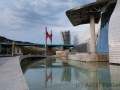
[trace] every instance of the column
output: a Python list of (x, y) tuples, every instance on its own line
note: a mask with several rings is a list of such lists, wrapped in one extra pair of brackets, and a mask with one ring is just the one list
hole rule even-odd
[(19, 54), (21, 54), (21, 47), (19, 47)]
[(0, 46), (0, 54), (1, 52), (1, 44)]
[(91, 54), (95, 54), (96, 52), (96, 48), (95, 35), (95, 22), (94, 15), (92, 13), (90, 16), (90, 26), (91, 38), (91, 45), (90, 46)]
[(19, 47), (15, 46), (15, 53), (13, 54), (18, 54), (18, 48)]
[(12, 57), (15, 53), (15, 43), (16, 42), (12, 41), (12, 51), (11, 49), (12, 53)]

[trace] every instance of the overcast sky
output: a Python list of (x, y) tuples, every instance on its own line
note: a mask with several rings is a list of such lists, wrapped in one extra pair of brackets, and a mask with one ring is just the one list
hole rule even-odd
[[(68, 10), (82, 5), (96, 1), (97, 0), (0, 0), (0, 36), (3, 36), (9, 39), (17, 40), (21, 41), (25, 41), (37, 43), (44, 43), (45, 31), (45, 27), (49, 28), (48, 29), (49, 34), (51, 29), (53, 32), (53, 43), (56, 44), (62, 44), (60, 35), (60, 31), (64, 31), (69, 30), (71, 31), (71, 43), (73, 43), (73, 36), (75, 35), (85, 28), (87, 26), (81, 25), (75, 27), (71, 24), (66, 15), (65, 12)], [(48, 43), (50, 43), (50, 40), (48, 40)]]

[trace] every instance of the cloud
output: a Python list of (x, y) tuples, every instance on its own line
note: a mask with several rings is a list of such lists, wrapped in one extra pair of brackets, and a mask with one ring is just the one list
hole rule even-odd
[[(41, 32), (42, 33), (44, 34), (44, 31), (46, 26), (48, 27), (48, 31), (52, 29), (56, 39), (59, 38), (53, 43), (57, 43), (58, 40), (61, 40), (60, 35), (60, 31), (69, 30), (73, 31), (77, 30), (77, 31), (82, 29), (84, 27), (82, 26), (73, 27), (69, 20), (68, 19), (65, 13), (68, 10), (72, 8), (92, 2), (96, 1), (94, 0), (10, 0), (12, 1), (6, 0), (0, 0), (0, 8), (1, 12), (0, 19), (0, 28), (2, 32), (5, 32), (1, 34), (0, 35), (8, 37), (11, 39), (17, 39), (22, 41), (25, 40), (29, 41), (37, 36), (39, 36)], [(12, 35), (14, 32), (14, 36)], [(9, 33), (9, 34), (6, 33), (10, 32)]]

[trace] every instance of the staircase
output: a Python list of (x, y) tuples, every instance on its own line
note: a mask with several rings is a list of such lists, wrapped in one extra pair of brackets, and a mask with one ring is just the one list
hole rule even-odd
[(58, 57), (58, 58), (63, 56), (69, 52), (68, 48), (67, 50), (65, 50), (61, 53), (55, 56), (57, 57)]

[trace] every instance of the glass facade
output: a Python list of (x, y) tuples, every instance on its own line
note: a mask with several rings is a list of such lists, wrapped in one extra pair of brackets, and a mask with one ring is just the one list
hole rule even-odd
[(108, 34), (109, 20), (111, 15), (113, 11), (114, 10), (111, 10), (106, 12), (102, 14), (100, 15), (102, 15), (101, 18), (101, 26), (100, 31), (98, 35), (97, 43), (96, 48), (96, 52), (99, 54), (108, 54), (109, 52), (108, 39)]
[(71, 41), (70, 35), (70, 31), (64, 31), (66, 32), (61, 32), (61, 36), (63, 41), (62, 40), (63, 44), (71, 44), (70, 40)]

